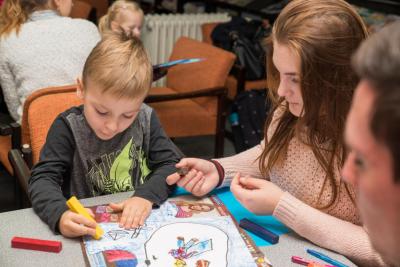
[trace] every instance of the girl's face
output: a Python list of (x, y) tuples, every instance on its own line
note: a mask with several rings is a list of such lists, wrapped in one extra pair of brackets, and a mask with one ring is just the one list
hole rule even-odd
[(136, 37), (140, 38), (142, 25), (143, 23), (143, 15), (142, 13), (138, 11), (134, 11), (127, 9), (122, 9), (115, 19), (111, 24), (111, 27), (113, 31), (120, 31), (121, 29), (127, 34), (131, 34)]
[(273, 46), (273, 61), (274, 65), (280, 74), (280, 82), (277, 93), (281, 97), (285, 99), (289, 106), (289, 109), (292, 114), (297, 117), (301, 116), (303, 112), (303, 101), (301, 92), (300, 81), (300, 60), (299, 56), (292, 51), (288, 46), (279, 44), (278, 42), (274, 41)]

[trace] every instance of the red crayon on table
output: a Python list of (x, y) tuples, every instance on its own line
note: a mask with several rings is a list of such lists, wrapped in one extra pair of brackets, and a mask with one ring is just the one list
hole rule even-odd
[(336, 266), (322, 264), (314, 262), (310, 260), (302, 258), (303, 257), (296, 256), (292, 256), (291, 259), (293, 263), (295, 263), (309, 267), (334, 267)]
[(59, 241), (46, 240), (30, 238), (20, 237), (13, 237), (11, 241), (11, 247), (16, 248), (34, 250), (58, 253), (62, 250), (62, 243)]

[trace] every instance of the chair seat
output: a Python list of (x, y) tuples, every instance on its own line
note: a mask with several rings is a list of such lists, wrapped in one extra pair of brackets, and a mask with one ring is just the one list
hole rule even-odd
[[(214, 135), (216, 131), (216, 122), (217, 118), (216, 115), (211, 115), (208, 111), (195, 101), (188, 99), (183, 100), (177, 100), (153, 103), (148, 104), (154, 109), (157, 110), (157, 114), (160, 119), (162, 126), (169, 137), (181, 137), (205, 135)], [(165, 94), (176, 94), (179, 93), (170, 88), (162, 87), (155, 87), (150, 89), (150, 95)], [(186, 110), (189, 112), (182, 112), (182, 110)], [(189, 123), (183, 124), (183, 122), (191, 122)], [(179, 105), (179, 109), (175, 108)]]

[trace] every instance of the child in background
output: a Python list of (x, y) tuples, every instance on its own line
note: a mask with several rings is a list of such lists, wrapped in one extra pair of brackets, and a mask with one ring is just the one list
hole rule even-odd
[(127, 34), (131, 34), (136, 37), (140, 38), (142, 25), (143, 25), (144, 16), (143, 12), (138, 3), (130, 1), (122, 0), (118, 0), (113, 3), (109, 8), (107, 14), (102, 17), (99, 22), (99, 30), (102, 35), (107, 31), (123, 31)]
[[(140, 38), (141, 34), (141, 29), (143, 24), (144, 16), (143, 12), (138, 3), (130, 1), (122, 0), (117, 0), (112, 4), (108, 10), (107, 14), (102, 17), (99, 22), (99, 30), (101, 34), (103, 34), (108, 31), (114, 31), (119, 32), (123, 31), (127, 34), (130, 34), (139, 38)], [(153, 70), (153, 81), (157, 81), (163, 77), (167, 74), (168, 70), (167, 68), (158, 68)]]
[(72, 237), (95, 234), (95, 224), (81, 215), (68, 210), (65, 200), (73, 195), (84, 198), (133, 190), (133, 196), (121, 203), (108, 205), (116, 212), (122, 211), (120, 226), (128, 229), (143, 225), (154, 204), (159, 205), (167, 199), (170, 188), (166, 183), (165, 178), (177, 169), (173, 166), (180, 160), (180, 153), (164, 132), (154, 111), (142, 102), (149, 90), (152, 79), (152, 67), (147, 54), (140, 40), (133, 36), (123, 33), (108, 32), (90, 54), (83, 69), (82, 80), (78, 79), (78, 95), (83, 99), (83, 105), (69, 109), (58, 116), (51, 127), (41, 153), (39, 162), (32, 170), (29, 182), (29, 194), (34, 211), (47, 223), (54, 232), (58, 232), (67, 237)]

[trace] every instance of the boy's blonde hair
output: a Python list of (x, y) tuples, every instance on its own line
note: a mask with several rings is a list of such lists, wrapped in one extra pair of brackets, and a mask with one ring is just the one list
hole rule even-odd
[(89, 55), (85, 63), (82, 76), (82, 82), (85, 91), (88, 85), (89, 80), (91, 84), (95, 83), (100, 88), (102, 93), (109, 93), (120, 98), (132, 98), (143, 97), (147, 94), (152, 82), (152, 66), (148, 55), (141, 41), (136, 37), (124, 34), (124, 33), (109, 32), (104, 35), (102, 40), (97, 44)]
[(143, 16), (143, 11), (140, 7), (140, 6), (137, 2), (124, 0), (116, 0), (109, 8), (107, 14), (100, 18), (98, 25), (99, 30), (102, 35), (106, 32), (111, 30), (111, 22), (115, 20), (118, 16), (119, 15), (121, 10), (125, 10), (127, 9), (132, 11), (141, 13)]

